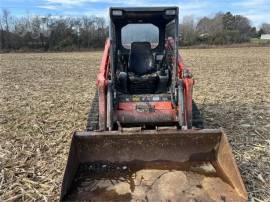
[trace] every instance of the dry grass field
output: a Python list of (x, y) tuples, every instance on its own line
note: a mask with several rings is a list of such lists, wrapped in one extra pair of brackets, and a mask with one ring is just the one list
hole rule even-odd
[[(67, 157), (72, 131), (85, 129), (87, 114), (93, 97), (95, 93), (95, 77), (102, 52), (85, 52), (83, 53), (6, 54), (0, 55), (0, 183), (0, 201), (54, 201), (58, 199), (61, 181)], [(206, 126), (210, 128), (223, 127), (227, 133), (249, 194), (251, 201), (270, 201), (270, 85), (270, 47), (265, 47), (247, 48), (201, 49), (188, 49), (182, 51), (186, 65), (193, 69), (194, 76), (197, 81), (194, 91), (194, 98), (205, 119)]]

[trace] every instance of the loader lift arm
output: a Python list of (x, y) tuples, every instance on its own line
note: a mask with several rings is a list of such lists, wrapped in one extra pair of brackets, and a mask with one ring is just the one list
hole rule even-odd
[(106, 97), (107, 91), (108, 82), (109, 68), (110, 65), (109, 60), (110, 56), (109, 58), (111, 44), (109, 39), (106, 40), (106, 41), (104, 50), (100, 66), (99, 71), (96, 82), (98, 92), (99, 100), (98, 98), (99, 106), (99, 129), (101, 130), (105, 130), (106, 126), (107, 102), (107, 95)]

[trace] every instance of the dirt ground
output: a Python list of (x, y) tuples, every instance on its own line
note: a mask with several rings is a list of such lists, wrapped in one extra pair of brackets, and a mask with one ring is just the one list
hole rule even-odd
[[(67, 157), (72, 131), (85, 129), (87, 115), (91, 101), (95, 93), (95, 77), (102, 53), (98, 52), (85, 52), (83, 53), (7, 54), (0, 55), (0, 193), (0, 201), (31, 201), (35, 200), (54, 201), (58, 199), (61, 181)], [(247, 48), (200, 49), (186, 49), (182, 51), (186, 66), (192, 67), (194, 76), (197, 81), (194, 91), (194, 98), (205, 119), (206, 127), (211, 128), (223, 127), (227, 133), (250, 197), (251, 201), (270, 201), (270, 84), (270, 47), (249, 47)]]

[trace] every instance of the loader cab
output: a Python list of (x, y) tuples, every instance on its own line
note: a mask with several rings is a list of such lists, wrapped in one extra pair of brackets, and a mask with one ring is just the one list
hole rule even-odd
[[(114, 89), (118, 92), (124, 94), (154, 94), (167, 93), (170, 89), (173, 80), (176, 76), (176, 64), (178, 53), (177, 43), (178, 37), (178, 7), (159, 7), (157, 8), (110, 8), (110, 38), (112, 46), (110, 54), (111, 74)], [(168, 42), (168, 38), (174, 39), (172, 44), (173, 49), (169, 50), (166, 45)]]

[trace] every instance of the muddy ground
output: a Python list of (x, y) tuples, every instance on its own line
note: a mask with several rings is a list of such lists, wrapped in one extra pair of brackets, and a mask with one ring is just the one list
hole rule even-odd
[[(0, 201), (29, 201), (36, 200), (53, 201), (58, 199), (61, 181), (68, 152), (72, 131), (85, 129), (87, 115), (91, 101), (95, 93), (95, 77), (102, 53), (98, 52), (86, 52), (82, 53), (64, 53), (4, 54), (0, 55), (0, 87), (1, 91), (0, 98)], [(270, 201), (270, 99), (270, 47), (249, 47), (247, 48), (200, 49), (187, 49), (182, 51), (186, 65), (193, 69), (194, 76), (197, 81), (194, 91), (194, 98), (205, 119), (206, 127), (211, 128), (223, 127), (228, 135), (243, 178), (252, 201)]]

